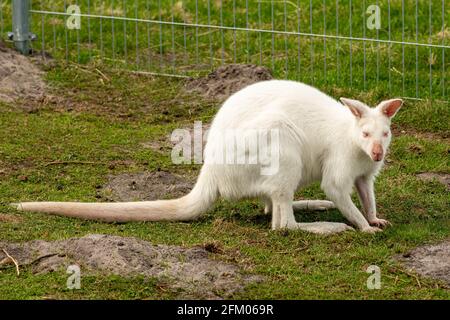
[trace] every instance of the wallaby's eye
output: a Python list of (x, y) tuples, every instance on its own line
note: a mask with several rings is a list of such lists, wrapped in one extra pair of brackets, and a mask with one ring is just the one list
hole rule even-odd
[(383, 131), (383, 137), (388, 137), (388, 133), (389, 134), (386, 130), (384, 133)]
[(367, 132), (363, 132), (362, 134), (364, 138), (366, 138), (370, 136), (371, 135)]

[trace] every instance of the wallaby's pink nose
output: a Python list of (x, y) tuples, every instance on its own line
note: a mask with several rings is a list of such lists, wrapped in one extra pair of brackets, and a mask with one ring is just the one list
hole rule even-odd
[(372, 148), (372, 155), (371, 155), (373, 160), (376, 161), (381, 161), (383, 158), (383, 149), (381, 145), (382, 144), (375, 143)]

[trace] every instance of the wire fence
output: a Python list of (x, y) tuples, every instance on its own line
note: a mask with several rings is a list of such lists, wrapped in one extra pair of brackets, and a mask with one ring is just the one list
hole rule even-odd
[[(449, 58), (450, 10), (447, 0), (290, 0), (132, 0), (80, 1), (42, 0), (31, 3), (31, 30), (39, 36), (33, 44), (35, 50), (48, 53), (56, 58), (81, 63), (102, 63), (136, 71), (178, 76), (194, 76), (208, 72), (223, 64), (234, 63), (250, 63), (269, 67), (277, 78), (294, 79), (320, 87), (349, 88), (381, 95), (394, 95), (413, 98), (430, 98), (448, 101)], [(9, 27), (10, 1), (3, 1), (0, 7), (0, 22), (2, 35)]]

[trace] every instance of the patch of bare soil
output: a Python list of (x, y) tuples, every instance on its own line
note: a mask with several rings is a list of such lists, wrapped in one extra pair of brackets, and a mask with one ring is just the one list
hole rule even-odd
[(158, 171), (154, 172), (134, 173), (121, 174), (116, 176), (111, 176), (107, 184), (102, 191), (103, 197), (111, 201), (147, 201), (161, 199), (171, 199), (183, 196), (190, 192), (193, 186), (194, 182), (189, 179), (164, 171)]
[(398, 260), (404, 264), (409, 269), (421, 275), (432, 278), (442, 280), (450, 286), (450, 239), (447, 240), (438, 244), (421, 246), (399, 257)]
[(39, 67), (34, 64), (26, 57), (7, 47), (0, 41), (0, 101), (9, 103), (17, 101), (19, 99), (40, 100), (44, 97), (46, 88), (45, 84), (42, 78), (43, 72)]
[(405, 128), (400, 126), (396, 124), (392, 124), (391, 130), (394, 136), (398, 136), (409, 135), (414, 137), (418, 139), (435, 140), (443, 141), (447, 143), (450, 143), (450, 137), (447, 132), (442, 133), (428, 132), (420, 131), (410, 128)]
[[(0, 242), (0, 248), (4, 249), (17, 261), (20, 266), (30, 266), (33, 273), (37, 274), (65, 270), (70, 265), (76, 265), (80, 266), (82, 274), (93, 274), (97, 272), (104, 274), (112, 274), (128, 277), (140, 275), (157, 279), (160, 284), (171, 289), (178, 294), (178, 298), (211, 299), (225, 298), (242, 289), (251, 282), (260, 281), (260, 277), (244, 275), (238, 266), (210, 258), (207, 248), (199, 247), (185, 248), (177, 246), (157, 245), (136, 238), (105, 235), (92, 234), (83, 237), (51, 242), (39, 240), (23, 243), (12, 243)], [(11, 261), (0, 249), (0, 265), (10, 265)]]
[(248, 64), (228, 64), (220, 67), (216, 70), (205, 77), (188, 80), (185, 86), (187, 90), (197, 92), (206, 97), (223, 101), (234, 93), (247, 86), (254, 83), (265, 80), (269, 80), (273, 78), (270, 70), (265, 67)]
[(19, 217), (14, 215), (0, 214), (0, 222), (10, 222), (17, 223), (22, 221), (23, 220)]
[(450, 190), (450, 174), (446, 173), (437, 173), (429, 172), (425, 172), (423, 173), (417, 174), (418, 178), (424, 181), (433, 181), (435, 180), (447, 187), (447, 190)]

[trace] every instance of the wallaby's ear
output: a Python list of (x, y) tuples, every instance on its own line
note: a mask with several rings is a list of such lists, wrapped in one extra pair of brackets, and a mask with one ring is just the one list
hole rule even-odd
[(357, 100), (350, 99), (341, 97), (340, 100), (344, 105), (348, 107), (353, 114), (358, 118), (362, 118), (364, 115), (366, 111), (367, 107), (361, 102)]
[(395, 115), (402, 105), (404, 100), (400, 99), (389, 99), (391, 100), (387, 100), (380, 103), (377, 108), (379, 108), (381, 112), (389, 118), (391, 118)]

